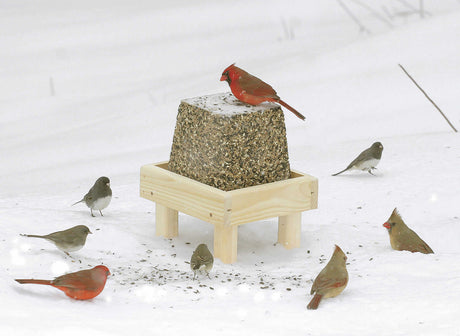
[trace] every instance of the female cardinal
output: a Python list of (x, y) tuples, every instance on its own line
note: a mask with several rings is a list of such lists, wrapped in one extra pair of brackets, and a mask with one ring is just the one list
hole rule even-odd
[(312, 286), (310, 294), (315, 294), (307, 307), (309, 309), (317, 309), (319, 304), (323, 298), (330, 298), (339, 295), (345, 288), (348, 282), (348, 273), (346, 267), (346, 262), (347, 258), (346, 256), (339, 246), (335, 245), (335, 250), (329, 262), (316, 277)]
[(392, 213), (388, 221), (383, 224), (384, 227), (387, 228), (390, 238), (390, 242), (393, 249), (401, 251), (406, 250), (412, 252), (420, 252), (426, 254), (434, 253), (432, 249), (412, 230), (405, 224), (401, 217), (396, 208), (395, 208)]
[(296, 110), (280, 99), (275, 90), (268, 84), (258, 78), (239, 68), (232, 64), (223, 71), (220, 81), (227, 81), (235, 97), (241, 101), (253, 105), (258, 105), (265, 101), (278, 103), (294, 113), (300, 119), (305, 120), (304, 116)]
[(105, 266), (99, 265), (91, 269), (66, 274), (58, 277), (53, 280), (18, 279), (14, 279), (21, 284), (35, 284), (50, 285), (63, 291), (68, 297), (78, 300), (87, 300), (95, 297), (103, 291), (108, 275), (110, 275), (110, 270)]

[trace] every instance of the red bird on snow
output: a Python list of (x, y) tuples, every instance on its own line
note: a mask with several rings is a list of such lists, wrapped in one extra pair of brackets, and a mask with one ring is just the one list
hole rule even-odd
[(94, 298), (101, 293), (104, 288), (107, 278), (110, 273), (109, 269), (105, 266), (99, 265), (91, 269), (78, 271), (79, 272), (70, 273), (57, 277), (53, 280), (18, 279), (14, 279), (21, 284), (34, 284), (49, 285), (61, 290), (69, 297), (78, 300), (86, 300)]
[(241, 101), (253, 105), (257, 105), (263, 102), (274, 102), (283, 106), (295, 114), (300, 119), (305, 120), (305, 116), (304, 116), (292, 107), (280, 99), (275, 90), (271, 86), (260, 79), (239, 68), (232, 64), (223, 71), (220, 81), (227, 81), (235, 97)]

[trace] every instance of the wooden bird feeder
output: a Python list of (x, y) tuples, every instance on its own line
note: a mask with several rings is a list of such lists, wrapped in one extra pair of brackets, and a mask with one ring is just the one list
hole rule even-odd
[[(249, 107), (236, 101), (229, 93), (185, 100), (180, 104), (170, 161), (148, 164), (141, 167), (140, 176), (140, 196), (156, 203), (156, 235), (171, 238), (178, 236), (178, 211), (214, 224), (214, 256), (226, 263), (234, 263), (237, 258), (237, 229), (239, 225), (278, 216), (278, 242), (288, 249), (300, 247), (301, 223), (301, 212), (317, 208), (318, 194), (318, 180), (314, 177), (290, 169), (287, 159), (287, 143), (285, 134), (284, 115), (280, 108), (274, 104), (263, 104), (256, 107)], [(230, 106), (232, 113), (221, 113), (213, 111), (214, 107), (224, 105), (223, 110), (228, 111)], [(257, 148), (251, 148), (251, 140), (254, 136), (258, 138)], [(235, 132), (235, 122), (241, 128), (245, 132)], [(264, 137), (268, 139), (268, 145), (264, 146)], [(254, 153), (254, 157), (249, 158), (246, 153)], [(214, 154), (210, 155), (210, 148), (214, 148)], [(192, 155), (199, 160), (191, 160)], [(264, 127), (257, 127), (260, 122)], [(263, 174), (262, 179), (256, 177)], [(188, 122), (188, 128), (183, 129)]]

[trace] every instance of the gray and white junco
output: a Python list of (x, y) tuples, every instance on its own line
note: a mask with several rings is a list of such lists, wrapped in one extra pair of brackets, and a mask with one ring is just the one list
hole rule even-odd
[(64, 252), (69, 256), (69, 252), (79, 251), (85, 245), (86, 241), (87, 235), (92, 233), (87, 226), (83, 225), (79, 225), (74, 227), (61, 231), (54, 232), (47, 235), (41, 235), (21, 234), (21, 236), (45, 239), (55, 244), (58, 249)]
[(91, 216), (95, 217), (93, 214), (92, 210), (98, 210), (103, 217), (101, 210), (106, 208), (109, 204), (111, 200), (112, 196), (112, 191), (110, 187), (110, 181), (108, 177), (103, 176), (103, 177), (98, 178), (87, 194), (83, 198), (83, 199), (71, 205), (74, 205), (83, 202), (89, 207), (91, 212)]
[(209, 273), (213, 267), (213, 263), (214, 259), (212, 254), (209, 250), (206, 244), (200, 244), (195, 250), (192, 255), (190, 263), (191, 268), (194, 273), (193, 281), (195, 279), (197, 271), (205, 271), (209, 279)]
[(331, 176), (335, 176), (344, 172), (348, 170), (360, 170), (367, 171), (373, 175), (372, 170), (375, 169), (381, 158), (383, 149), (383, 145), (379, 141), (372, 144), (373, 145), (362, 152), (343, 170)]

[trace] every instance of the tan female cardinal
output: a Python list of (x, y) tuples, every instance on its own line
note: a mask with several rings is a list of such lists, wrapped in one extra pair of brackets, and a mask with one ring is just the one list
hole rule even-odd
[(274, 102), (283, 106), (295, 114), (300, 119), (305, 120), (305, 118), (302, 114), (280, 99), (275, 90), (268, 84), (258, 78), (239, 68), (232, 64), (223, 71), (220, 81), (227, 81), (234, 96), (241, 101), (253, 105), (257, 105), (263, 102)]
[(393, 249), (401, 251), (406, 250), (412, 252), (420, 252), (425, 254), (434, 253), (432, 249), (412, 230), (405, 224), (400, 215), (397, 209), (395, 208), (392, 213), (388, 221), (383, 224), (384, 227), (387, 228), (390, 238), (390, 242)]
[(307, 307), (309, 309), (317, 309), (322, 299), (334, 297), (340, 294), (345, 288), (348, 282), (348, 273), (346, 267), (346, 262), (347, 258), (346, 256), (339, 246), (335, 245), (335, 250), (329, 262), (316, 277), (312, 286), (310, 294), (315, 294)]
[(90, 269), (66, 274), (58, 277), (53, 280), (18, 279), (14, 279), (21, 284), (34, 284), (49, 285), (61, 290), (69, 297), (78, 300), (86, 300), (94, 298), (101, 293), (104, 288), (107, 278), (110, 273), (109, 269), (106, 266), (100, 265)]

